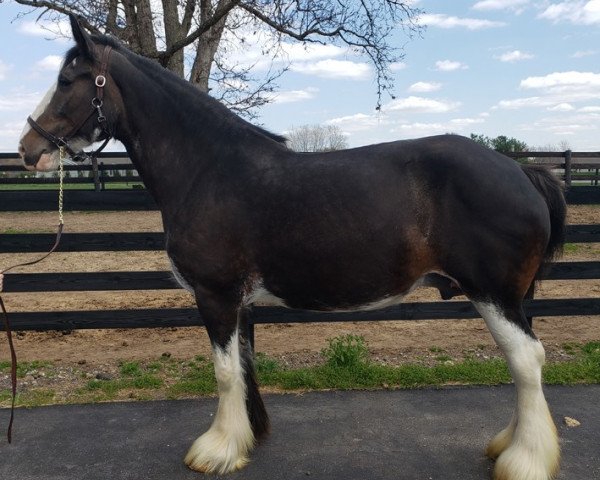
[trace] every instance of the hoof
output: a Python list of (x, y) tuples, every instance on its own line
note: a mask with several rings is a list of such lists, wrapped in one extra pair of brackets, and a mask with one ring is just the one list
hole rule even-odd
[(249, 462), (248, 453), (253, 444), (239, 443), (233, 439), (221, 434), (215, 434), (213, 430), (210, 430), (195, 441), (185, 457), (184, 461), (189, 468), (196, 471), (206, 473), (224, 474), (233, 472), (242, 468)]
[(555, 478), (559, 470), (560, 454), (557, 443), (556, 448), (551, 450), (547, 450), (544, 455), (534, 455), (525, 447), (520, 448), (516, 445), (512, 445), (502, 453), (501, 453), (496, 462), (493, 476), (494, 480), (551, 480)]

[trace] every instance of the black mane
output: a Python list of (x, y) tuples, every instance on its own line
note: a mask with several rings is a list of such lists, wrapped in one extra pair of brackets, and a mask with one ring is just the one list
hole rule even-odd
[[(106, 35), (92, 35), (92, 39), (97, 44), (110, 46), (116, 51), (128, 58), (130, 62), (151, 76), (157, 81), (167, 83), (174, 92), (180, 92), (184, 95), (191, 95), (197, 97), (197, 101), (202, 104), (202, 108), (210, 108), (213, 114), (226, 121), (244, 129), (249, 129), (285, 146), (288, 139), (284, 136), (279, 135), (261, 127), (253, 124), (239, 117), (218, 101), (162, 66), (157, 62), (132, 52), (125, 47), (119, 40), (114, 37)], [(64, 58), (64, 65), (71, 63), (80, 53), (79, 47), (75, 46), (67, 51)]]

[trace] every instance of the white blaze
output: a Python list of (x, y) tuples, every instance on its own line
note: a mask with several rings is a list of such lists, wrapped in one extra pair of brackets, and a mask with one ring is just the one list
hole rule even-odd
[[(57, 87), (57, 83), (54, 83), (48, 90), (44, 96), (41, 101), (30, 116), (33, 120), (37, 121), (46, 109), (52, 98), (55, 92)], [(21, 141), (31, 128), (31, 127), (27, 121), (21, 133), (20, 139)]]

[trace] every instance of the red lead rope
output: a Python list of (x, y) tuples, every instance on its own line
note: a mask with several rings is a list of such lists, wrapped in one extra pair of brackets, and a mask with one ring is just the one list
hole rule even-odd
[[(11, 443), (12, 439), (12, 428), (14, 417), (14, 411), (16, 398), (17, 384), (17, 359), (12, 337), (12, 333), (8, 316), (2, 297), (0, 295), (0, 307), (4, 321), (4, 325), (10, 350), (11, 358), (11, 381), (12, 395), (11, 412), (7, 434), (8, 443)], [(13, 265), (0, 272), (2, 274), (18, 267), (32, 265), (40, 262), (46, 258), (58, 248), (60, 241), (64, 225), (61, 217), (61, 223), (59, 223), (55, 242), (50, 251), (39, 258), (33, 261)]]
[(11, 443), (12, 439), (12, 428), (14, 417), (14, 410), (16, 397), (17, 381), (17, 359), (12, 338), (12, 334), (8, 317), (2, 297), (0, 295), (0, 308), (1, 308), (4, 320), (4, 324), (10, 350), (11, 358), (11, 378), (12, 396), (11, 411), (7, 434), (8, 443)]

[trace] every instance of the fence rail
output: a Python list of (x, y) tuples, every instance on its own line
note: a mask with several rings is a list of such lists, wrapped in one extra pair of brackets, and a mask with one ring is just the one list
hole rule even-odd
[[(69, 252), (116, 251), (126, 251), (137, 250), (144, 251), (163, 250), (165, 245), (164, 232), (132, 232), (130, 233), (63, 233), (60, 247), (58, 251)], [(33, 233), (29, 234), (13, 233), (0, 234), (0, 253), (16, 253), (39, 252), (47, 251), (54, 242), (56, 234), (50, 233)], [(587, 243), (600, 242), (600, 224), (579, 224), (567, 226), (566, 241), (570, 243)]]

